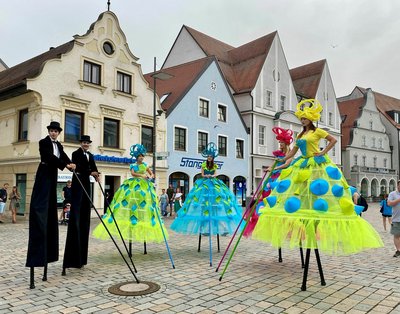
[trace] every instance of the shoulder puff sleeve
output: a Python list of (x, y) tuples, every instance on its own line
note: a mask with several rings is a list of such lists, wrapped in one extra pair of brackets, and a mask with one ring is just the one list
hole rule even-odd
[(315, 133), (319, 138), (326, 138), (329, 134), (329, 133), (322, 129), (318, 128), (316, 128)]

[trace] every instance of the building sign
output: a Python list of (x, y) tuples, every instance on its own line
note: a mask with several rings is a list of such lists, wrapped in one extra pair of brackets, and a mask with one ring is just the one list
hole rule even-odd
[[(56, 180), (60, 183), (61, 182), (66, 182), (70, 180), (72, 181), (72, 178), (73, 174), (71, 173), (58, 173), (58, 180)], [(91, 175), (89, 178), (91, 183), (92, 183), (96, 182), (94, 178)]]
[[(180, 167), (186, 167), (190, 168), (201, 169), (201, 167), (202, 163), (206, 160), (200, 159), (183, 157), (181, 158)], [(221, 169), (223, 165), (224, 162), (220, 161), (216, 161), (214, 162), (218, 167), (218, 169)]]
[(96, 161), (112, 163), (122, 163), (127, 164), (134, 163), (136, 159), (124, 157), (118, 157), (112, 156), (100, 155), (96, 154), (98, 155), (94, 155), (94, 160)]

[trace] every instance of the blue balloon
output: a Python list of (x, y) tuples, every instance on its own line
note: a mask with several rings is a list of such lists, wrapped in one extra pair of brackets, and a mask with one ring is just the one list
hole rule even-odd
[(329, 189), (329, 184), (326, 180), (322, 179), (315, 179), (310, 185), (310, 189), (313, 194), (318, 195), (323, 195), (327, 193)]
[(137, 219), (133, 214), (130, 218), (130, 220), (131, 224), (136, 225), (138, 221)]
[(260, 215), (259, 211), (262, 206), (263, 208), (264, 203), (263, 202), (259, 202), (256, 207), (256, 211), (257, 215)]
[(300, 199), (296, 198), (298, 197), (291, 196), (293, 197), (288, 198), (285, 203), (284, 207), (286, 212), (289, 213), (293, 213), (297, 211), (300, 207), (301, 203)]
[(282, 193), (286, 191), (290, 186), (291, 182), (288, 178), (287, 180), (283, 180), (278, 183), (277, 187), (277, 191), (278, 193)]
[(277, 196), (268, 196), (266, 199), (268, 203), (271, 208), (274, 207), (277, 201)]
[(326, 212), (328, 209), (328, 203), (324, 199), (318, 198), (313, 204), (313, 208), (318, 211)]
[(334, 196), (339, 197), (343, 196), (344, 188), (340, 185), (335, 184), (332, 188), (332, 192)]
[(272, 181), (274, 182), (269, 183), (269, 186), (272, 191), (277, 185), (279, 183), (276, 181)]
[(360, 215), (364, 208), (365, 207), (358, 205), (356, 205), (355, 204), (354, 209), (357, 215)]
[(341, 173), (337, 167), (329, 166), (327, 168), (326, 166), (326, 171), (329, 177), (335, 180), (339, 180), (341, 177), (342, 176)]

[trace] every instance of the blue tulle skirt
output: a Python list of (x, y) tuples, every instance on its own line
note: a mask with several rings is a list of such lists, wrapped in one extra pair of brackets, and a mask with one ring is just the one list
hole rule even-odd
[(219, 234), (232, 234), (236, 229), (242, 218), (242, 209), (237, 203), (235, 196), (222, 181), (216, 178), (201, 178), (196, 181), (194, 186), (188, 195), (182, 207), (177, 213), (177, 217), (171, 225), (171, 229), (178, 233), (189, 234), (194, 234), (205, 233), (214, 235)]

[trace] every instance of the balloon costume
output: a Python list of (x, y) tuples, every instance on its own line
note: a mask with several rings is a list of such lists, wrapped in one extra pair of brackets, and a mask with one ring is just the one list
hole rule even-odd
[[(383, 244), (378, 234), (369, 223), (356, 214), (360, 211), (359, 206), (353, 203), (349, 186), (342, 173), (326, 154), (321, 156), (313, 156), (319, 152), (319, 140), (328, 136), (327, 131), (317, 128), (305, 133), (301, 138), (297, 137), (295, 144), (301, 151), (301, 155), (293, 160), (290, 166), (282, 171), (277, 181), (271, 184), (272, 192), (264, 201), (265, 207), (260, 210), (260, 216), (253, 232), (253, 238), (270, 243), (276, 248), (285, 247), (301, 247), (309, 249), (319, 249), (327, 254), (342, 255), (356, 253), (365, 249), (381, 247)], [(318, 121), (323, 107), (315, 100), (309, 99), (301, 102), (297, 105), (296, 115), (299, 119), (305, 118), (311, 121)]]
[[(112, 235), (118, 237), (119, 235), (114, 219), (115, 219), (123, 237), (134, 242), (160, 242), (164, 241), (163, 232), (167, 237), (167, 231), (160, 217), (160, 209), (158, 203), (158, 198), (155, 191), (153, 182), (147, 179), (140, 177), (134, 177), (126, 179), (116, 192), (110, 205), (113, 215), (108, 211), (102, 218)], [(100, 239), (109, 239), (109, 236), (104, 227), (103, 224), (99, 224), (93, 231), (93, 236)], [(140, 174), (145, 174), (148, 167), (144, 162), (140, 164), (136, 162), (130, 165), (130, 170)], [(131, 147), (131, 156), (136, 158), (140, 155), (146, 155), (146, 150), (141, 144), (137, 144)]]
[[(209, 178), (203, 177), (196, 180), (194, 186), (189, 193), (182, 207), (177, 213), (177, 217), (171, 225), (171, 229), (179, 233), (188, 234), (193, 234), (206, 233), (211, 235), (222, 234), (232, 234), (235, 229), (241, 220), (242, 214), (241, 208), (237, 204), (235, 196), (222, 181), (214, 177)], [(218, 156), (218, 152), (215, 147), (215, 143), (209, 143), (206, 148), (202, 153), (202, 157), (212, 156), (214, 158)], [(203, 171), (205, 175), (213, 175), (218, 167), (215, 163), (213, 169), (208, 169), (205, 161), (202, 165)]]
[[(276, 181), (280, 175), (282, 169), (274, 169), (268, 179), (264, 181), (263, 186), (261, 197), (258, 197), (259, 201), (251, 217), (247, 226), (244, 231), (243, 235), (248, 238), (252, 233), (257, 223), (259, 216), (259, 209), (264, 206), (263, 199), (269, 196), (272, 190), (271, 187), (273, 186), (272, 183)], [(293, 131), (289, 129), (284, 129), (279, 127), (275, 127), (271, 129), (276, 135), (276, 139), (280, 142), (290, 145), (293, 141)], [(287, 154), (281, 150), (277, 150), (273, 152), (274, 158), (281, 159), (276, 164), (275, 168), (284, 164), (282, 160)]]

